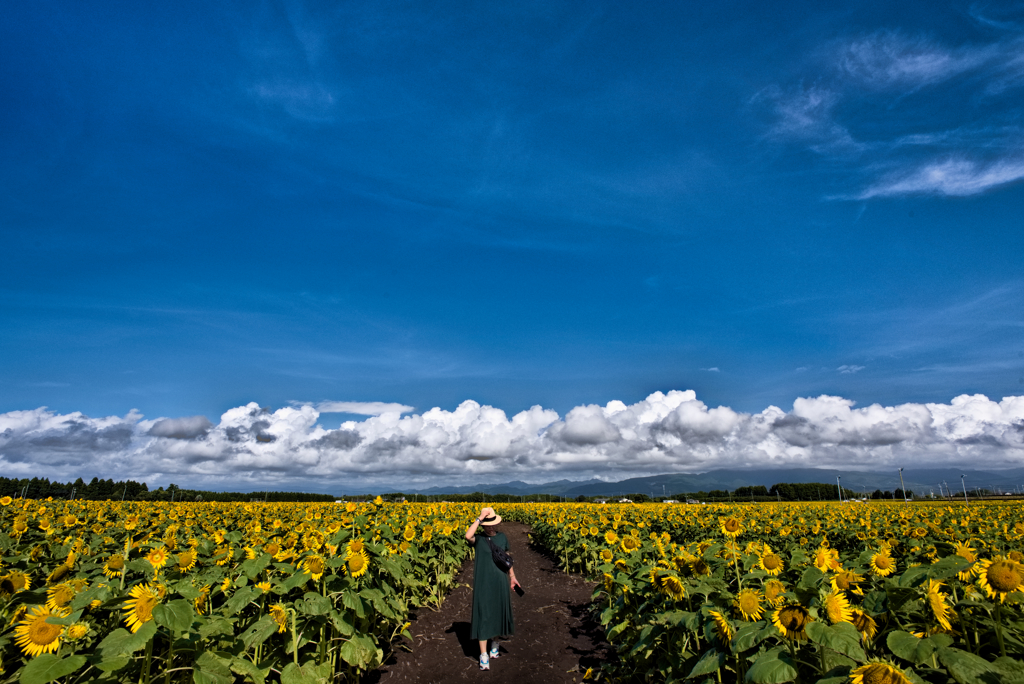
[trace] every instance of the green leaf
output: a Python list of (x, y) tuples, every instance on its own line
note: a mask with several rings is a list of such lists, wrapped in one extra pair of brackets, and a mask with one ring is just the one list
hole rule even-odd
[(356, 613), (357, 617), (361, 618), (365, 617), (365, 608), (362, 600), (360, 596), (354, 593), (345, 591), (342, 595), (343, 605)]
[(358, 669), (367, 670), (379, 664), (383, 657), (383, 652), (378, 648), (371, 637), (364, 635), (356, 635), (343, 643), (339, 651), (340, 656), (349, 665)]
[(903, 587), (888, 584), (885, 588), (889, 604), (889, 608), (893, 611), (897, 611), (908, 601), (917, 598), (919, 592), (916, 588)]
[[(942, 664), (959, 684), (975, 684), (980, 681), (998, 681), (1000, 673), (992, 664), (980, 657), (968, 652), (948, 647), (944, 647), (937, 650), (938, 658)], [(988, 674), (991, 677), (983, 677)]]
[(75, 596), (71, 603), (71, 609), (74, 611), (84, 608), (94, 600), (105, 600), (108, 594), (107, 588), (97, 586), (80, 593)]
[(22, 684), (45, 684), (72, 673), (82, 667), (86, 662), (86, 658), (80, 655), (76, 655), (61, 659), (56, 655), (48, 653), (37, 656), (30, 660), (21, 673), (19, 680)]
[(224, 605), (224, 610), (229, 615), (237, 614), (257, 596), (261, 593), (260, 590), (250, 587), (243, 587), (236, 590), (229, 600)]
[(955, 575), (968, 569), (973, 564), (961, 556), (955, 555), (950, 555), (929, 566), (929, 574), (933, 579), (940, 580), (947, 579)]
[(213, 678), (217, 681), (224, 681), (231, 682), (233, 679), (231, 675), (230, 660), (222, 657), (211, 651), (204, 651), (196, 661), (196, 667), (205, 674)]
[(731, 643), (731, 648), (733, 653), (740, 653), (751, 649), (766, 638), (771, 633), (764, 630), (766, 622), (764, 621), (746, 624), (737, 631)]
[(719, 670), (726, 660), (727, 654), (719, 652), (713, 648), (705, 653), (694, 666), (687, 678), (690, 679), (715, 672)]
[(313, 592), (307, 592), (304, 596), (303, 600), (296, 601), (294, 605), (297, 611), (302, 614), (309, 615), (325, 615), (329, 613), (332, 607), (331, 601), (323, 595)]
[(273, 558), (270, 554), (263, 554), (260, 558), (252, 560), (248, 560), (243, 563), (240, 568), (246, 575), (250, 579), (254, 579), (265, 569), (269, 566)]
[(123, 628), (119, 628), (107, 635), (99, 645), (99, 650), (102, 658), (106, 660), (123, 655), (127, 655), (142, 649), (156, 635), (157, 627), (155, 622), (150, 621), (143, 624), (137, 632), (133, 634)]
[(611, 642), (632, 625), (631, 621), (623, 621), (611, 628), (607, 633), (607, 638), (609, 642)]
[(746, 681), (756, 684), (781, 684), (792, 681), (796, 678), (797, 672), (791, 663), (788, 655), (777, 650), (773, 650), (766, 653), (757, 659), (747, 672)]
[(798, 589), (807, 590), (817, 590), (821, 580), (824, 575), (819, 569), (813, 566), (809, 566), (803, 573), (797, 587)]
[(159, 624), (169, 629), (177, 635), (188, 631), (192, 624), (194, 613), (191, 603), (184, 599), (178, 599), (164, 604), (159, 604), (153, 608), (153, 619)]
[(250, 661), (244, 658), (235, 656), (231, 661), (230, 667), (232, 672), (241, 676), (251, 678), (255, 684), (264, 684), (266, 677), (270, 673), (270, 668), (260, 668)]
[(862, 607), (867, 613), (875, 615), (887, 612), (887, 597), (884, 591), (871, 591), (865, 595), (862, 603)]
[(234, 633), (234, 621), (220, 616), (210, 616), (199, 628), (199, 633), (201, 638), (208, 639), (215, 636), (226, 635), (230, 635)]
[[(301, 667), (292, 662), (285, 667), (281, 673), (281, 684), (323, 684), (327, 681), (329, 674), (323, 666), (318, 667), (312, 662), (304, 663)], [(325, 664), (328, 668), (330, 664)]]
[(103, 661), (95, 665), (96, 668), (104, 672), (113, 672), (123, 668), (132, 660), (129, 657), (125, 656), (118, 657)]
[(174, 591), (179, 594), (183, 598), (193, 601), (199, 598), (201, 594), (199, 589), (190, 582), (185, 581), (181, 581), (174, 587)]
[(265, 615), (259, 620), (242, 633), (241, 637), (246, 649), (262, 644), (268, 638), (277, 631), (278, 626), (275, 620), (269, 615)]
[(860, 634), (852, 624), (844, 622), (829, 626), (819, 621), (815, 621), (808, 624), (805, 629), (809, 638), (813, 641), (857, 661), (864, 661), (867, 657), (860, 644)]
[(293, 589), (304, 584), (311, 578), (311, 574), (306, 572), (297, 572), (290, 577), (283, 583), (274, 589), (275, 593), (286, 594)]
[(886, 640), (887, 645), (892, 652), (901, 659), (920, 665), (930, 659), (935, 650), (935, 644), (929, 639), (923, 639), (904, 631), (896, 631), (890, 633)]
[(342, 636), (350, 636), (355, 633), (355, 628), (353, 623), (349, 621), (345, 614), (336, 610), (332, 610), (330, 613), (330, 618), (334, 626)]
[(904, 587), (913, 587), (919, 585), (923, 580), (927, 578), (931, 570), (931, 566), (915, 566), (909, 568), (899, 577), (898, 582), (899, 586)]

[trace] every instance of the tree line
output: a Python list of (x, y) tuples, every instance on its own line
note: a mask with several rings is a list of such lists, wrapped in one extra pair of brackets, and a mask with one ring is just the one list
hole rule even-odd
[(88, 484), (81, 478), (69, 483), (51, 481), (47, 478), (16, 479), (0, 477), (0, 496), (21, 497), (32, 499), (64, 499), (146, 501), (201, 501), (234, 502), (264, 501), (271, 502), (312, 502), (335, 501), (334, 495), (297, 492), (264, 491), (254, 492), (220, 492), (183, 488), (172, 483), (166, 488), (160, 487), (151, 491), (145, 482), (140, 483), (132, 480), (122, 481), (94, 478)]

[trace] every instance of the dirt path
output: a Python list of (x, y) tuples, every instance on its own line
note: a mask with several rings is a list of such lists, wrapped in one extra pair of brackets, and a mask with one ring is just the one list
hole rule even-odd
[(599, 627), (586, 613), (594, 585), (580, 577), (561, 572), (552, 560), (533, 549), (528, 541), (529, 526), (505, 521), (501, 526), (509, 538), (517, 577), (527, 593), (522, 597), (512, 595), (516, 634), (511, 639), (499, 642), (501, 657), (491, 660), (491, 670), (479, 672), (477, 660), (479, 650), (476, 642), (470, 640), (473, 561), (471, 556), (459, 574), (457, 587), (448, 596), (437, 613), (427, 609), (420, 609), (410, 628), (415, 640), (405, 642), (412, 652), (397, 648), (393, 658), (367, 679), (382, 684), (413, 682), (428, 684), (453, 681), (514, 682), (518, 684), (532, 682), (568, 683), (581, 681), (586, 668), (597, 665), (609, 655)]

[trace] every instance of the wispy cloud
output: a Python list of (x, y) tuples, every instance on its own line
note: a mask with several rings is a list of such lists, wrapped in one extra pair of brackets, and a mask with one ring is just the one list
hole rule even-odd
[(852, 41), (842, 46), (837, 60), (839, 68), (850, 78), (862, 85), (875, 88), (886, 88), (913, 89), (941, 82), (978, 68), (999, 56), (1001, 50), (996, 46), (971, 47), (950, 49), (934, 41), (924, 38), (911, 38), (896, 32), (885, 31), (877, 33), (862, 39)]
[(866, 369), (866, 366), (856, 365), (844, 365), (846, 364), (840, 366), (836, 369), (839, 373), (844, 374), (855, 374), (862, 370)]
[[(908, 36), (898, 31), (882, 31), (836, 43), (824, 51), (831, 69), (817, 75), (814, 85), (772, 86), (754, 98), (771, 103), (775, 119), (768, 132), (771, 139), (805, 146), (818, 154), (844, 162), (853, 173), (869, 177), (862, 190), (834, 195), (831, 199), (865, 199), (920, 194), (955, 196), (976, 195), (1024, 178), (1024, 130), (1018, 122), (1022, 112), (1019, 102), (1007, 102), (1008, 90), (1024, 85), (1024, 36), (1018, 35), (985, 44), (951, 47), (926, 36)], [(949, 104), (952, 97), (962, 102), (966, 89), (973, 103), (960, 126), (948, 127), (958, 110)], [(901, 115), (904, 106), (919, 130), (908, 133)], [(888, 130), (900, 133), (886, 137)]]
[(1024, 176), (1024, 158), (1018, 159), (1007, 159), (985, 164), (964, 159), (953, 159), (927, 163), (909, 172), (898, 172), (883, 179), (856, 196), (857, 199), (916, 194), (930, 194), (954, 196), (966, 196), (978, 194), (999, 186), (1021, 180)]

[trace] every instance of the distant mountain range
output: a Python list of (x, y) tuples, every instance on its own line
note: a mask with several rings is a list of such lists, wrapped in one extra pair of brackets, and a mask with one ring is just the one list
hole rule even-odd
[[(406, 489), (401, 491), (408, 494), (468, 494), (476, 492), (514, 495), (547, 494), (572, 498), (582, 495), (590, 497), (640, 493), (658, 497), (686, 492), (721, 490), (734, 490), (739, 487), (762, 485), (768, 488), (777, 483), (795, 483), (818, 482), (834, 485), (838, 476), (843, 487), (869, 494), (877, 489), (892, 491), (901, 486), (898, 471), (872, 472), (806, 468), (792, 469), (725, 469), (696, 474), (670, 474), (632, 478), (614, 482), (607, 482), (596, 479), (585, 481), (561, 480), (538, 484), (515, 481), (497, 484), (480, 484), (468, 486), (440, 486), (417, 490)], [(968, 491), (976, 487), (1006, 492), (1016, 490), (1024, 493), (1024, 468), (1000, 471), (963, 470), (948, 468), (928, 468), (903, 471), (904, 487), (919, 496), (927, 496), (931, 491), (937, 495), (948, 488), (955, 494), (962, 491), (961, 474)]]

